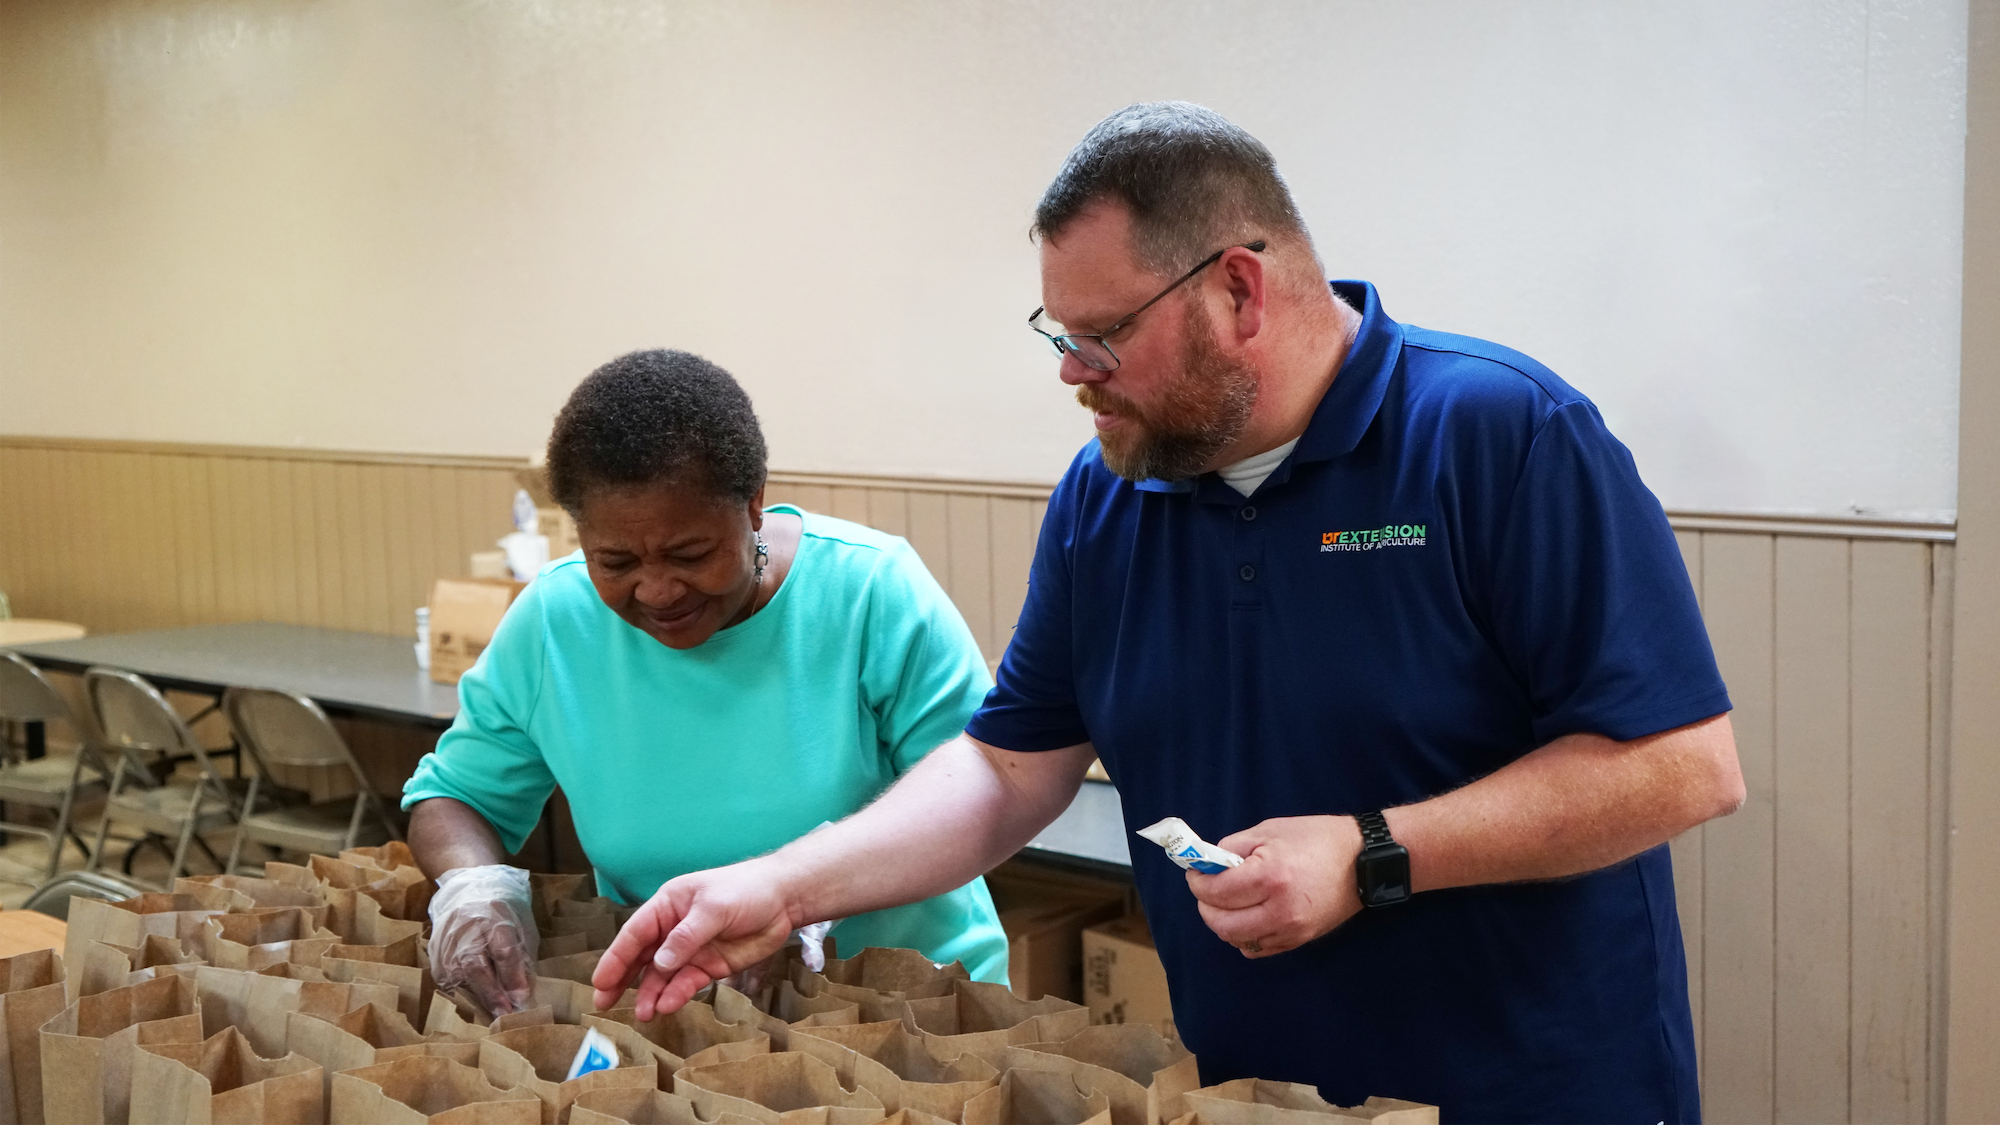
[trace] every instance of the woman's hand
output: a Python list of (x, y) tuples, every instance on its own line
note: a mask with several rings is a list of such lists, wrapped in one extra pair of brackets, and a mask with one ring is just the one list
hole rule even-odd
[(526, 1009), (532, 993), (532, 970), (540, 937), (534, 923), (528, 872), (500, 864), (449, 869), (438, 876), (438, 891), (429, 904), (433, 926), (429, 947), (432, 972), (440, 988), (467, 987), (492, 1015), (502, 1015)]
[(638, 982), (637, 1019), (649, 1022), (657, 1013), (676, 1011), (707, 985), (766, 961), (781, 948), (797, 925), (772, 856), (682, 876), (668, 882), (631, 917), (602, 957), (592, 980), (598, 1009), (615, 1006), (636, 976)]

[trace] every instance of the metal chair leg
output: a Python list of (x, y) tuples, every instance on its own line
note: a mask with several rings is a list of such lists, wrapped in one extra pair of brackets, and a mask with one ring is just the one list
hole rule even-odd
[[(115, 800), (121, 787), (127, 764), (122, 754), (114, 771), (110, 787), (107, 792), (105, 807), (100, 819), (94, 847), (88, 850), (86, 870), (97, 870), (100, 865)], [(131, 851), (127, 852), (125, 870), (130, 874)]]
[(238, 818), (228, 862), (224, 868), (224, 874), (235, 875), (240, 857), (245, 833), (246, 820), (252, 815), (261, 780), (261, 775), (252, 777), (246, 793), (244, 806)]
[(207, 778), (203, 777), (194, 787), (178, 844), (165, 884), (170, 888), (182, 873), (188, 848), (194, 836), (202, 803), (207, 793)]

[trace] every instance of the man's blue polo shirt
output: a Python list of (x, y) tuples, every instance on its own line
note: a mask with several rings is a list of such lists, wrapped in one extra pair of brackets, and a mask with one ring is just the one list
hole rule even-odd
[[(1092, 741), (1118, 789), (1128, 829), (1174, 814), (1212, 841), (1274, 817), (1355, 813), (1412, 803), (1475, 781), (1563, 734), (1589, 731), (1624, 741), (1705, 719), (1730, 708), (1676, 543), (1660, 507), (1590, 402), (1535, 361), (1492, 343), (1397, 324), (1367, 283), (1334, 282), (1335, 292), (1364, 314), (1356, 343), (1291, 456), (1246, 500), (1212, 473), (1182, 484), (1123, 482), (1086, 446), (1055, 491), (1039, 538), (1026, 604), (988, 700), (968, 725), (973, 737), (1011, 751), (1043, 751)], [(1134, 872), (1166, 971), (1179, 1028), (1208, 1082), (1251, 1076), (1314, 1083), (1337, 1105), (1380, 1095), (1438, 1103), (1446, 1121), (1690, 1121), (1700, 1116), (1685, 968), (1667, 847), (1574, 880), (1429, 891), (1398, 907), (1365, 912), (1315, 943), (1269, 959), (1247, 960), (1206, 928), (1179, 870), (1156, 847), (1134, 843)]]

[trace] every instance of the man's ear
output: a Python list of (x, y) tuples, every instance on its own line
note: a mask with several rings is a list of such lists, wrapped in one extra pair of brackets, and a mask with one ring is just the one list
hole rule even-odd
[(1227, 312), (1229, 323), (1238, 340), (1248, 340), (1261, 333), (1269, 284), (1273, 280), (1266, 256), (1242, 247), (1234, 247), (1227, 251), (1213, 268), (1220, 270), (1230, 302)]

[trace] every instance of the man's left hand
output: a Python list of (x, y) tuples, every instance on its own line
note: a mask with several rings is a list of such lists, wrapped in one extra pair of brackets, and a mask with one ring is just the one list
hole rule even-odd
[(1191, 871), (1185, 873), (1203, 919), (1217, 935), (1253, 959), (1292, 950), (1333, 930), (1360, 910), (1354, 867), (1362, 842), (1358, 826), (1351, 816), (1308, 816), (1271, 819), (1218, 841), (1219, 846), (1244, 857), (1244, 864), (1214, 876)]

